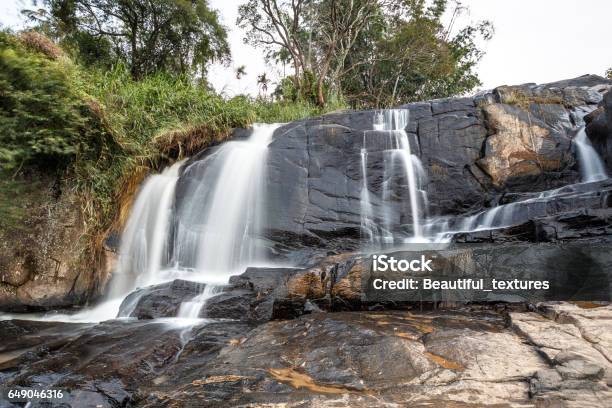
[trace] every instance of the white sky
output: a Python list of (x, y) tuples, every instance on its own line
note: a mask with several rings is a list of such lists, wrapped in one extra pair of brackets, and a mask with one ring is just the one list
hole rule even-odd
[[(464, 4), (470, 7), (470, 13), (462, 16), (462, 23), (484, 19), (490, 19), (495, 27), (495, 37), (484, 45), (486, 54), (477, 68), (484, 88), (491, 88), (499, 85), (532, 82), (543, 83), (590, 73), (602, 75), (612, 64), (612, 25), (608, 21), (612, 13), (612, 0), (463, 0)], [(209, 0), (210, 6), (220, 11), (224, 25), (228, 28), (233, 61), (230, 67), (213, 66), (210, 71), (210, 80), (216, 89), (230, 96), (240, 93), (257, 94), (256, 76), (266, 71), (269, 77), (276, 78), (280, 75), (279, 68), (266, 66), (261, 52), (242, 42), (243, 33), (235, 25), (238, 5), (245, 0)], [(18, 11), (31, 2), (22, 0), (0, 0), (0, 23), (17, 29), (24, 23)], [(240, 81), (236, 80), (234, 69), (241, 65), (246, 65), (247, 75)]]

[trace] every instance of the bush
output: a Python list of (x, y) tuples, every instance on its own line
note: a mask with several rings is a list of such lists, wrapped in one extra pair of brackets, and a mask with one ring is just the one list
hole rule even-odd
[[(79, 66), (45, 37), (39, 34), (27, 34), (20, 37), (0, 32), (0, 177), (13, 180), (0, 186), (0, 199), (9, 204), (8, 196), (19, 189), (18, 173), (23, 167), (34, 166), (45, 172), (53, 171), (60, 177), (70, 180), (70, 184), (81, 198), (89, 240), (83, 248), (99, 247), (109, 229), (119, 229), (138, 184), (147, 173), (160, 170), (163, 166), (200, 150), (211, 143), (223, 141), (234, 127), (244, 127), (256, 121), (286, 122), (325, 112), (309, 103), (287, 102), (276, 103), (240, 96), (227, 100), (187, 77), (174, 77), (159, 73), (135, 82), (126, 67), (115, 64), (111, 70), (98, 66)], [(0, 207), (0, 218), (4, 214), (16, 223), (24, 212), (8, 204)]]
[[(5, 33), (0, 33), (0, 168), (7, 170), (14, 169), (24, 165), (35, 164), (44, 168), (53, 168), (63, 165), (75, 156), (89, 154), (89, 150), (97, 148), (99, 140), (103, 137), (96, 117), (92, 115), (86, 101), (79, 93), (71, 77), (79, 73), (69, 60), (48, 58), (46, 54), (49, 50), (48, 44), (43, 47), (45, 51), (31, 52), (13, 37)], [(28, 41), (38, 37), (27, 36)]]

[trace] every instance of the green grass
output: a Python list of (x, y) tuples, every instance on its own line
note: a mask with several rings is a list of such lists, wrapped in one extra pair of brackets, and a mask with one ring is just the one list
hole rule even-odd
[[(134, 82), (126, 68), (120, 65), (109, 71), (92, 70), (79, 66), (64, 53), (53, 50), (53, 44), (38, 37), (27, 42), (7, 33), (0, 33), (0, 62), (6, 74), (0, 76), (0, 127), (4, 131), (0, 153), (0, 169), (12, 174), (15, 168), (34, 166), (40, 170), (60, 171), (81, 198), (89, 238), (99, 246), (110, 229), (118, 229), (139, 183), (146, 174), (160, 170), (163, 166), (196, 152), (211, 143), (223, 141), (230, 136), (232, 128), (246, 127), (255, 122), (287, 122), (321, 114), (341, 107), (333, 106), (322, 109), (306, 103), (280, 103), (256, 100), (243, 96), (226, 99), (187, 78), (174, 78), (160, 73)], [(18, 207), (7, 204), (17, 185), (12, 182), (0, 185), (0, 198), (4, 203), (0, 208), (0, 216), (11, 214), (12, 225), (24, 216)]]
[(305, 103), (279, 103), (254, 100), (243, 96), (225, 99), (185, 78), (174, 78), (161, 74), (148, 77), (140, 81), (133, 81), (125, 68), (118, 67), (111, 71), (84, 73), (83, 89), (84, 97), (91, 97), (96, 103), (99, 114), (108, 130), (121, 147), (120, 151), (113, 152), (112, 164), (108, 166), (101, 165), (105, 160), (94, 163), (85, 161), (77, 164), (83, 189), (100, 201), (101, 208), (90, 212), (92, 216), (98, 216), (101, 210), (104, 219), (113, 218), (112, 213), (118, 192), (117, 180), (125, 180), (130, 174), (160, 170), (164, 165), (195, 153), (209, 144), (225, 140), (230, 134), (231, 128), (246, 127), (255, 122), (287, 122), (324, 113), (331, 108), (324, 110)]

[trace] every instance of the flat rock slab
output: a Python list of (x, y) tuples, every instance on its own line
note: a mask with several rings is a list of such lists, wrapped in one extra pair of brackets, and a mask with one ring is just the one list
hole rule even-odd
[(540, 305), (539, 309), (540, 313), (510, 314), (511, 322), (517, 333), (524, 337), (547, 361), (551, 367), (537, 372), (531, 380), (531, 393), (538, 403), (557, 404), (552, 406), (580, 407), (589, 406), (609, 406), (612, 402), (612, 361), (610, 357), (612, 353), (612, 306), (603, 306), (581, 302), (577, 304), (561, 303)]
[[(571, 406), (607, 407), (612, 399), (610, 392), (610, 327), (612, 307), (595, 304), (559, 304), (543, 304), (535, 311), (503, 314), (474, 307), (455, 311), (410, 312), (404, 311), (316, 313), (289, 320), (277, 320), (257, 325), (237, 320), (204, 320), (197, 326), (180, 326), (173, 320), (111, 321), (92, 326), (60, 323), (0, 322), (2, 338), (0, 381), (8, 386), (41, 387), (53, 386), (68, 389), (67, 406), (206, 407), (292, 407), (317, 406), (350, 407), (395, 406), (427, 407), (436, 406), (471, 407), (494, 406)], [(25, 337), (9, 336), (19, 332)]]

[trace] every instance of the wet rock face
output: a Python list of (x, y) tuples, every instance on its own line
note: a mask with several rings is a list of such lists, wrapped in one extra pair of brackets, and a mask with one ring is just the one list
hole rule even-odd
[(587, 133), (591, 142), (606, 164), (608, 172), (612, 173), (612, 92), (608, 92), (600, 103), (598, 109), (594, 111), (585, 118), (587, 122)]
[(139, 319), (152, 319), (164, 317), (177, 317), (181, 303), (190, 300), (204, 291), (205, 284), (177, 279), (171, 282), (139, 289), (129, 294), (122, 302), (118, 315), (122, 317), (135, 317)]
[(512, 225), (511, 227), (466, 233), (460, 233), (454, 236), (455, 242), (468, 243), (497, 243), (521, 241), (526, 242), (561, 242), (582, 239), (590, 239), (603, 238), (612, 234), (612, 181), (608, 179), (598, 182), (572, 185), (561, 188), (552, 197), (541, 197), (536, 193), (504, 194), (500, 200), (500, 204), (506, 204), (506, 209), (496, 215), (497, 219), (502, 219), (506, 225)]
[(527, 406), (606, 407), (611, 398), (610, 361), (612, 346), (610, 342), (612, 308), (593, 304), (547, 304), (532, 312), (515, 310), (508, 314), (474, 308), (425, 312), (403, 311), (318, 313), (292, 320), (271, 321), (257, 326), (240, 321), (218, 321), (190, 328), (152, 321), (131, 322), (111, 321), (96, 325), (10, 321), (0, 322), (0, 380), (5, 386), (58, 387), (67, 390), (66, 405), (70, 407), (94, 406), (165, 407), (183, 406), (220, 407), (280, 405), (290, 407), (315, 406), (355, 407), (388, 406)]
[[(603, 94), (612, 86), (612, 82), (594, 75), (551, 84), (502, 87), (488, 93), (468, 98), (455, 98), (403, 105), (411, 114), (407, 130), (413, 153), (420, 157), (428, 178), (425, 188), (429, 202), (429, 215), (453, 215), (477, 212), (506, 192), (529, 192), (546, 190), (577, 182), (579, 178), (571, 139), (583, 124), (582, 117), (597, 108)], [(372, 131), (373, 111), (330, 114), (319, 118), (295, 122), (278, 129), (269, 150), (267, 161), (268, 184), (266, 188), (268, 213), (266, 237), (272, 240), (273, 252), (283, 254), (305, 248), (321, 248), (337, 252), (359, 248), (362, 180), (361, 149), (365, 146), (368, 152), (367, 169), (371, 203), (375, 214), (380, 212), (383, 183), (385, 179), (383, 162), (386, 136)], [(410, 214), (407, 196), (398, 193), (391, 198), (393, 213)], [(405, 181), (398, 181), (395, 191), (409, 191)]]
[[(612, 297), (612, 254), (609, 250), (612, 240), (582, 239), (564, 243), (534, 243), (534, 233), (538, 237), (538, 225), (525, 224), (513, 228), (460, 235), (456, 245), (430, 252), (434, 272), (426, 275), (438, 279), (455, 279), (459, 276), (472, 279), (545, 280), (550, 282), (550, 290), (543, 292), (524, 290), (487, 292), (483, 291), (463, 292), (454, 295), (424, 291), (372, 291), (372, 283), (376, 278), (401, 279), (407, 277), (403, 272), (382, 275), (373, 271), (371, 257), (361, 254), (346, 254), (330, 256), (309, 268), (248, 268), (245, 273), (235, 276), (202, 306), (198, 317), (229, 319), (257, 324), (271, 320), (292, 319), (305, 315), (329, 312), (395, 309), (402, 310), (409, 309), (424, 302), (440, 301), (468, 303), (478, 302), (483, 303), (508, 302), (516, 304), (528, 302), (534, 303), (546, 300), (587, 300), (610, 301)], [(146, 319), (177, 316), (181, 302), (189, 301), (202, 290), (195, 282), (178, 281), (142, 289), (128, 296), (121, 306), (120, 315)], [(413, 253), (397, 251), (386, 254), (397, 259), (410, 259)]]

